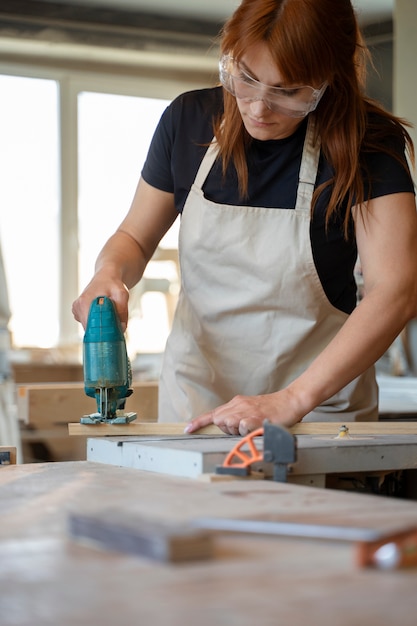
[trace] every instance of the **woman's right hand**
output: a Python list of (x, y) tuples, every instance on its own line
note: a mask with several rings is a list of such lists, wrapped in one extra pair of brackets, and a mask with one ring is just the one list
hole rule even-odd
[(72, 308), (72, 312), (76, 320), (81, 323), (85, 330), (91, 304), (94, 299), (100, 296), (107, 296), (113, 301), (121, 323), (122, 331), (126, 331), (128, 320), (128, 307), (129, 291), (125, 284), (119, 280), (115, 280), (99, 272), (93, 278), (81, 294), (73, 303)]

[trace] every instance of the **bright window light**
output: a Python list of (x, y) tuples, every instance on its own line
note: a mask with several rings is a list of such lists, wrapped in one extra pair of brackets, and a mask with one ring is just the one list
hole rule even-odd
[[(161, 116), (170, 101), (158, 99), (86, 92), (81, 92), (78, 97), (78, 165), (79, 192), (78, 209), (79, 237), (79, 287), (81, 291), (92, 277), (96, 258), (101, 248), (107, 239), (119, 225), (129, 208), (137, 185), (153, 134)], [(170, 325), (169, 306), (172, 296), (157, 292), (143, 293), (140, 286), (132, 292), (131, 305), (134, 310), (129, 322), (127, 337), (129, 354), (133, 355), (139, 352), (163, 352)], [(158, 267), (149, 267), (148, 272), (163, 272), (153, 284), (164, 284), (172, 273), (172, 265), (157, 263)], [(168, 244), (176, 246), (175, 235), (170, 234), (165, 240)]]
[[(0, 239), (6, 272), (12, 317), (9, 324), (14, 347), (54, 348), (59, 344), (60, 276), (60, 213), (59, 90), (57, 81), (16, 76), (0, 75), (0, 90), (2, 97), (0, 123), (1, 148), (0, 153), (1, 182), (0, 189)], [(119, 224), (130, 206), (155, 128), (169, 100), (81, 91), (77, 101), (78, 137), (78, 248), (79, 284), (79, 293), (92, 277), (97, 254), (109, 236)], [(139, 290), (133, 298), (136, 316), (127, 338), (131, 352), (158, 352), (163, 350), (172, 314), (172, 301), (161, 293), (149, 294)], [(156, 273), (154, 284), (162, 284), (172, 276), (173, 264), (161, 264), (146, 271)], [(175, 227), (161, 244), (175, 248), (177, 233)], [(159, 268), (163, 269), (163, 277), (158, 275)]]
[(0, 75), (1, 110), (0, 121), (0, 135), (1, 139), (0, 160), (1, 181), (0, 188), (0, 235), (12, 315), (9, 326), (15, 347), (29, 346), (48, 347), (56, 345), (59, 330), (58, 313), (59, 308), (58, 293), (59, 260), (58, 231), (59, 222), (58, 99), (56, 81)]
[(79, 195), (78, 204), (80, 267), (80, 289), (84, 288), (92, 276), (95, 260), (104, 243), (120, 223), (130, 206), (156, 125), (169, 102), (165, 100), (98, 93), (82, 92), (78, 98), (78, 133)]

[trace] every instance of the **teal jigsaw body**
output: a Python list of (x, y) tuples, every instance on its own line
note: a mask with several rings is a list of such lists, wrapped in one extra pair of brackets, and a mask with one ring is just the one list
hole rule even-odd
[(115, 307), (111, 299), (105, 296), (101, 296), (94, 299), (91, 304), (83, 342), (83, 355), (84, 387), (86, 395), (96, 399), (97, 407), (97, 413), (81, 417), (81, 423), (125, 423), (136, 419), (136, 413), (123, 413), (126, 400), (133, 392), (131, 388), (132, 376), (124, 335), (121, 326)]

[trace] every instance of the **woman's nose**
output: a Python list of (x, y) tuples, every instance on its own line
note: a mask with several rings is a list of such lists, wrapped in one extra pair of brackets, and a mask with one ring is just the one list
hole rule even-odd
[(250, 103), (250, 107), (251, 113), (257, 117), (260, 117), (265, 114), (265, 112), (269, 111), (269, 109), (263, 100), (264, 99), (258, 98), (260, 99), (254, 100)]

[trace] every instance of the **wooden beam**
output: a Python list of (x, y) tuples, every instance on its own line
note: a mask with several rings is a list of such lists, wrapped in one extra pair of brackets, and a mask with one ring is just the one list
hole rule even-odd
[[(87, 396), (84, 390), (84, 383), (69, 383), (41, 383), (18, 385), (17, 391), (18, 399), (18, 413), (20, 421), (37, 429), (47, 429), (57, 425), (67, 424), (79, 419), (84, 415), (97, 411), (95, 399)], [(136, 382), (132, 384), (133, 394), (126, 400), (126, 411), (136, 412), (142, 421), (156, 421), (158, 409), (158, 384), (153, 382)]]
[[(307, 422), (298, 424), (288, 429), (295, 435), (324, 435), (337, 436), (342, 426), (348, 426), (349, 435), (371, 435), (394, 434), (417, 434), (417, 422), (402, 422), (398, 421), (386, 422), (379, 422)], [(183, 435), (186, 423), (153, 423), (134, 421), (128, 424), (104, 424), (88, 425), (77, 423), (68, 423), (69, 435), (80, 435), (93, 437), (102, 436), (123, 436), (127, 435), (140, 436), (174, 436)], [(199, 430), (195, 434), (220, 435), (225, 435), (216, 425), (210, 425)]]
[[(17, 398), (18, 416), (21, 427), (21, 437), (23, 444), (23, 458), (25, 462), (37, 460), (37, 442), (47, 447), (47, 460), (61, 461), (78, 460), (85, 460), (86, 456), (85, 440), (81, 437), (75, 439), (68, 436), (68, 423), (77, 421), (84, 415), (97, 411), (95, 399), (87, 396), (82, 382), (69, 382), (65, 383), (40, 383), (17, 385)], [(126, 401), (126, 411), (137, 413), (137, 419), (143, 422), (150, 420), (156, 421), (158, 409), (158, 382), (140, 382), (132, 383), (133, 393)]]
[(107, 510), (105, 514), (100, 513), (94, 514), (71, 513), (69, 517), (69, 532), (71, 537), (82, 544), (86, 542), (107, 550), (145, 557), (158, 561), (168, 563), (174, 563), (209, 559), (214, 556), (214, 535), (209, 531), (193, 527), (191, 524), (177, 524), (144, 519), (139, 515), (128, 515), (124, 513), (122, 517), (119, 510), (111, 511)]

